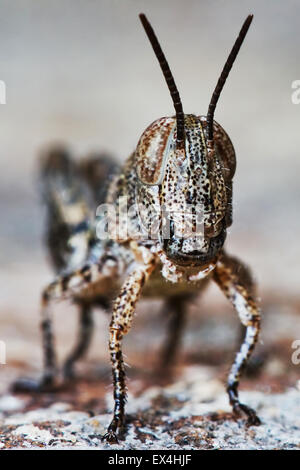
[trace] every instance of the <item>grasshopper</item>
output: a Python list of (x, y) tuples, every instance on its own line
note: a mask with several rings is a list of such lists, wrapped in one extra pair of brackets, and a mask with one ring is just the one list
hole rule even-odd
[[(170, 339), (165, 352), (166, 362), (173, 356), (182, 321), (185, 303), (204, 289), (209, 281), (214, 281), (233, 305), (245, 330), (244, 339), (230, 371), (227, 384), (229, 400), (235, 414), (246, 416), (248, 425), (257, 425), (261, 423), (253, 409), (240, 402), (238, 392), (239, 378), (257, 342), (260, 330), (260, 311), (256, 302), (254, 285), (248, 268), (237, 259), (226, 253), (224, 246), (227, 229), (232, 224), (232, 182), (236, 165), (235, 150), (228, 135), (214, 119), (215, 110), (223, 87), (252, 21), (252, 14), (247, 17), (229, 55), (213, 93), (206, 116), (184, 114), (181, 99), (169, 66), (158, 40), (145, 15), (141, 14), (140, 19), (157, 58), (170, 92), (176, 116), (159, 118), (143, 132), (135, 150), (121, 169), (103, 158), (85, 160), (77, 165), (61, 150), (50, 151), (43, 160), (42, 167), (44, 190), (48, 204), (48, 243), (58, 278), (44, 289), (42, 296), (42, 330), (44, 353), (44, 373), (39, 387), (46, 388), (54, 385), (56, 377), (56, 360), (53, 342), (52, 321), (53, 302), (67, 297), (73, 299), (80, 307), (81, 328), (78, 343), (64, 365), (65, 376), (72, 375), (74, 362), (86, 352), (91, 334), (92, 326), (91, 307), (97, 305), (108, 306), (113, 299), (112, 314), (109, 331), (109, 343), (114, 389), (114, 409), (113, 418), (104, 437), (108, 442), (116, 442), (124, 423), (126, 394), (125, 372), (122, 348), (122, 339), (130, 331), (137, 303), (141, 295), (164, 297), (174, 312)], [(104, 202), (114, 212), (104, 219), (102, 213), (93, 219), (92, 213), (95, 207)], [(102, 228), (110, 225), (109, 236), (100, 236), (98, 228), (104, 220)], [(124, 221), (124, 199), (130, 208)], [(90, 191), (88, 197), (83, 181)]]

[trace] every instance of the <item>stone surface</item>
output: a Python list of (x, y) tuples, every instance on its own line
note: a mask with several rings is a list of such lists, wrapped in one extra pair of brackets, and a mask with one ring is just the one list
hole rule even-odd
[[(290, 388), (284, 393), (268, 394), (258, 391), (241, 391), (241, 400), (257, 410), (262, 422), (261, 426), (246, 428), (244, 418), (235, 419), (232, 415), (222, 382), (215, 378), (215, 368), (199, 366), (190, 366), (183, 369), (181, 375), (175, 383), (165, 386), (153, 386), (134, 396), (130, 393), (128, 399), (126, 429), (124, 439), (113, 445), (102, 442), (102, 437), (112, 415), (108, 412), (93, 416), (87, 412), (79, 411), (69, 404), (56, 401), (49, 406), (28, 410), (25, 399), (18, 397), (17, 412), (11, 412), (12, 396), (3, 396), (2, 401), (2, 417), (0, 423), (0, 448), (41, 448), (56, 449), (60, 448), (137, 449), (300, 449), (300, 392), (296, 387)], [(107, 411), (112, 407), (111, 393), (106, 392), (105, 396)], [(20, 410), (20, 403), (23, 403), (23, 410)], [(3, 407), (6, 402), (7, 410)]]

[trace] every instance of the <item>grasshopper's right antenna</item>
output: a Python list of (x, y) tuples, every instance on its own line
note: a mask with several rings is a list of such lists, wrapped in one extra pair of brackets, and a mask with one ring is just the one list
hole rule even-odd
[(228, 76), (235, 60), (253, 19), (253, 15), (249, 15), (246, 19), (235, 42), (233, 47), (224, 66), (219, 79), (216, 86), (211, 99), (208, 110), (207, 117), (208, 140), (211, 141), (213, 140), (213, 126), (214, 114), (216, 106), (225, 83)]
[(184, 116), (183, 109), (179, 93), (172, 74), (168, 63), (153, 29), (151, 25), (144, 14), (142, 12), (139, 16), (145, 31), (153, 48), (155, 54), (157, 58), (164, 76), (171, 95), (176, 113), (177, 137), (176, 143), (178, 148), (182, 148), (184, 145)]

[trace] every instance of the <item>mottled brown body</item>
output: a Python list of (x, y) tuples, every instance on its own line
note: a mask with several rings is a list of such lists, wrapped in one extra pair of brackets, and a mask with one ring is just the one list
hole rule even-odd
[[(209, 282), (216, 282), (233, 305), (246, 329), (245, 339), (229, 374), (227, 390), (234, 412), (247, 414), (248, 424), (259, 424), (259, 420), (252, 409), (239, 402), (238, 393), (239, 378), (259, 336), (260, 315), (249, 270), (238, 260), (228, 255), (223, 249), (227, 228), (232, 224), (232, 182), (236, 164), (234, 148), (228, 136), (221, 126), (213, 121), (213, 113), (221, 90), (252, 20), (250, 15), (245, 22), (224, 68), (212, 98), (207, 117), (184, 114), (177, 89), (165, 58), (154, 33), (145, 16), (141, 14), (141, 20), (159, 61), (170, 91), (177, 116), (158, 119), (147, 128), (141, 137), (135, 151), (120, 170), (112, 163), (109, 171), (101, 159), (82, 162), (77, 167), (62, 155), (53, 159), (59, 171), (50, 171), (53, 154), (49, 154), (43, 172), (49, 210), (49, 232), (54, 234), (49, 242), (50, 251), (60, 276), (44, 290), (42, 300), (42, 326), (45, 356), (45, 371), (41, 386), (48, 387), (55, 383), (56, 366), (51, 325), (53, 300), (71, 296), (81, 308), (81, 327), (79, 341), (64, 367), (65, 376), (71, 375), (74, 362), (86, 351), (91, 335), (91, 307), (98, 304), (107, 306), (113, 300), (109, 345), (113, 374), (115, 407), (113, 419), (105, 436), (108, 441), (115, 441), (124, 421), (124, 409), (126, 398), (125, 374), (122, 351), (122, 339), (130, 330), (136, 306), (141, 294), (165, 298), (174, 315), (170, 328), (171, 336), (162, 355), (165, 364), (169, 363), (174, 355), (184, 321), (184, 303), (204, 289)], [(98, 230), (102, 215), (94, 219), (95, 208), (105, 201), (114, 211), (108, 216), (109, 238), (99, 237)], [(110, 173), (115, 175), (107, 186)], [(61, 243), (52, 242), (56, 235)], [(97, 168), (103, 171), (95, 178)], [(124, 203), (128, 209), (124, 219)]]

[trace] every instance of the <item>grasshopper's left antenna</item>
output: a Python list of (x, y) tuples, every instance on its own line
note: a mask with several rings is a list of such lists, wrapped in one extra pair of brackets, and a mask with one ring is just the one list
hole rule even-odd
[(178, 148), (182, 148), (184, 144), (184, 116), (182, 104), (179, 93), (172, 74), (169, 65), (163, 52), (160, 45), (155, 33), (151, 25), (145, 15), (142, 12), (139, 16), (145, 31), (153, 48), (155, 54), (157, 58), (164, 76), (171, 95), (176, 113), (177, 137), (176, 143)]
[(253, 15), (249, 15), (244, 22), (244, 23), (236, 40), (232, 49), (224, 66), (214, 91), (209, 105), (207, 116), (207, 120), (208, 140), (211, 141), (213, 140), (213, 126), (214, 114), (216, 106), (225, 83), (228, 76), (235, 60), (253, 19)]

